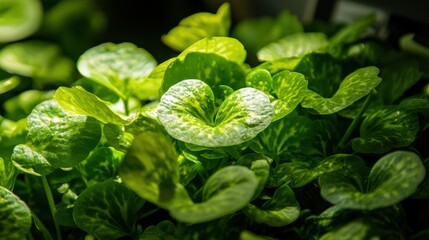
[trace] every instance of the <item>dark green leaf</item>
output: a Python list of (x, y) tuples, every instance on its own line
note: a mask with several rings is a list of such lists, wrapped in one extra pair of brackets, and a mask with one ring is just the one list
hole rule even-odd
[(94, 236), (96, 238), (102, 240), (109, 240), (127, 236), (134, 238), (136, 237), (136, 225), (137, 217), (136, 213), (138, 209), (137, 196), (122, 184), (115, 182), (106, 182), (102, 183), (98, 183), (86, 189), (80, 194), (75, 203), (73, 213), (73, 217), (78, 227)]
[[(396, 151), (388, 154), (379, 159), (372, 168), (367, 178), (364, 172), (357, 172), (357, 168), (353, 169), (347, 173), (340, 171), (324, 174), (319, 179), (321, 194), (326, 200), (342, 208), (365, 210), (369, 210), (386, 207), (393, 205), (412, 195), (416, 191), (418, 186), (423, 180), (425, 176), (425, 169), (418, 155), (412, 152), (402, 151)], [(367, 186), (364, 186), (364, 182), (367, 182)]]
[(10, 191), (0, 185), (0, 239), (20, 240), (24, 239), (31, 226), (31, 213), (29, 207), (20, 198)]
[(165, 72), (164, 78), (161, 91), (164, 93), (172, 86), (183, 80), (190, 79), (198, 79), (203, 81), (211, 87), (214, 87), (220, 85), (227, 85), (235, 90), (245, 86), (245, 70), (242, 65), (232, 61), (230, 61), (219, 55), (214, 53), (191, 52), (187, 54), (183, 60), (177, 59), (169, 65)]
[(405, 147), (412, 143), (415, 139), (420, 127), (419, 121), (417, 115), (413, 113), (410, 113), (396, 106), (389, 106), (365, 117), (360, 129), (360, 137), (352, 140), (352, 146), (355, 151), (365, 153), (384, 153), (394, 148)]

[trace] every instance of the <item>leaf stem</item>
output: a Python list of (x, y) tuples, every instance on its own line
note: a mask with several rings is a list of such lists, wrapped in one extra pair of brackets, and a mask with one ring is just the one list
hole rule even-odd
[(45, 240), (53, 240), (53, 238), (49, 231), (46, 227), (37, 216), (34, 212), (31, 212), (32, 217), (36, 226), (42, 233), (45, 238), (48, 238)]
[(62, 240), (62, 238), (59, 226), (56, 220), (55, 214), (56, 216), (56, 208), (52, 193), (48, 182), (46, 176), (42, 176), (42, 181), (45, 192), (48, 202), (51, 212), (54, 223), (57, 236), (57, 238), (58, 240)]
[(361, 119), (364, 113), (368, 107), (370, 102), (371, 96), (374, 90), (367, 95), (367, 96), (363, 104), (362, 105), (360, 110), (357, 116), (355, 117), (345, 133), (341, 139), (338, 145), (336, 150), (344, 148), (345, 143), (347, 142), (351, 135)]
[(129, 114), (129, 99), (127, 98), (125, 99), (123, 99), (124, 109), (125, 115), (128, 116)]

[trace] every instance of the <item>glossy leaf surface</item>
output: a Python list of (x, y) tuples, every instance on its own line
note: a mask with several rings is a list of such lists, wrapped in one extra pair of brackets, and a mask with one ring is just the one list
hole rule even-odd
[(27, 142), (16, 146), (12, 156), (12, 160), (19, 169), (25, 172), (37, 175), (45, 175), (53, 171), (54, 169), (72, 167), (84, 160), (94, 148), (97, 144), (101, 136), (101, 129), (98, 122), (94, 119), (81, 115), (69, 114), (63, 111), (54, 100), (48, 100), (38, 105), (27, 118), (28, 129)]
[(212, 90), (207, 84), (199, 80), (184, 80), (170, 88), (162, 97), (158, 107), (159, 118), (170, 135), (179, 140), (197, 145), (209, 147), (231, 146), (240, 144), (253, 138), (270, 124), (273, 112), (273, 109), (267, 96), (262, 92), (253, 88), (243, 88), (236, 91), (227, 97), (215, 113), (214, 96)]

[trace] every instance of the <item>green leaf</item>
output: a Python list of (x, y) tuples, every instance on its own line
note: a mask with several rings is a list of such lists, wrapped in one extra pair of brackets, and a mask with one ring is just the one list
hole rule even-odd
[(266, 61), (270, 61), (283, 58), (298, 57), (303, 56), (309, 53), (314, 52), (321, 51), (328, 45), (328, 41), (325, 34), (321, 33), (298, 33), (289, 35), (275, 42), (269, 44), (260, 49), (257, 53), (258, 60), (262, 62)]
[(400, 97), (408, 90), (418, 82), (422, 76), (422, 72), (420, 72), (420, 66), (418, 61), (410, 59), (401, 59), (403, 60), (396, 61), (381, 69), (381, 77), (383, 80), (376, 89), (380, 94), (383, 98), (385, 104), (391, 104)]
[(117, 44), (108, 42), (109, 43), (103, 43), (88, 50), (83, 53), (78, 60), (77, 67), (80, 73), (84, 76), (116, 92), (122, 99), (126, 99), (132, 95), (138, 90), (140, 85), (146, 85), (146, 79), (155, 67), (157, 63), (153, 56), (143, 48), (139, 48), (132, 43), (125, 42)]
[(371, 225), (366, 222), (362, 220), (356, 220), (358, 221), (353, 221), (335, 229), (321, 236), (320, 240), (352, 240), (375, 239), (379, 239), (377, 235), (369, 233), (372, 229), (371, 230)]
[(217, 171), (208, 179), (203, 188), (202, 197), (203, 195), (203, 202), (199, 203), (178, 205), (169, 209), (170, 211), (170, 215), (179, 221), (192, 224), (206, 222), (231, 214), (241, 209), (248, 204), (253, 197), (258, 184), (258, 180), (252, 171), (246, 167), (240, 166), (227, 166)]
[(29, 208), (24, 201), (23, 201), (17, 196), (12, 192), (5, 188), (0, 185), (0, 225), (2, 226), (0, 229), (0, 239), (4, 239), (17, 240), (25, 239), (27, 233), (30, 229), (32, 223), (31, 218), (31, 212)]
[(418, 117), (415, 113), (410, 113), (396, 106), (388, 106), (373, 113), (366, 116), (360, 128), (360, 137), (356, 138), (352, 140), (352, 146), (355, 151), (363, 153), (384, 153), (394, 148), (404, 147), (409, 145), (416, 139), (420, 126)]
[(242, 211), (251, 219), (256, 222), (260, 223), (265, 224), (272, 227), (278, 227), (285, 226), (292, 223), (297, 220), (300, 214), (300, 208), (293, 191), (286, 183), (276, 190), (273, 196), (270, 200), (263, 204), (261, 208), (259, 208), (252, 204), (248, 204)]
[(161, 37), (162, 42), (179, 53), (194, 43), (204, 38), (214, 36), (228, 36), (229, 30), (231, 25), (230, 12), (230, 3), (223, 3), (219, 8), (215, 14), (204, 12), (196, 13), (181, 20), (178, 25), (172, 29), (166, 34)]
[(287, 71), (283, 71), (278, 73), (273, 76), (273, 91), (277, 99), (273, 100), (274, 111), (274, 115), (272, 121), (276, 121), (286, 116), (292, 112), (304, 98), (306, 93), (308, 83), (305, 79), (304, 75), (294, 72)]
[(235, 26), (233, 30), (232, 35), (243, 43), (246, 47), (248, 49), (255, 53), (261, 48), (266, 45), (288, 35), (291, 35), (299, 32), (303, 32), (303, 27), (300, 21), (297, 16), (286, 10), (280, 13), (276, 18), (268, 17), (262, 17), (247, 19), (241, 21)]
[(302, 150), (305, 145), (312, 142), (313, 134), (313, 126), (312, 122), (309, 118), (300, 115), (295, 111), (285, 117), (277, 121), (272, 123), (264, 130), (250, 143), (249, 147), (254, 151), (265, 155), (275, 160), (284, 153), (290, 153)]
[(2, 0), (0, 8), (0, 17), (1, 21), (0, 26), (0, 43), (4, 43), (16, 41), (23, 39), (30, 36), (37, 31), (42, 21), (43, 15), (43, 7), (41, 1), (37, 0)]
[(169, 89), (162, 97), (158, 107), (159, 118), (169, 134), (173, 137), (181, 141), (207, 147), (231, 146), (240, 144), (253, 138), (270, 124), (273, 112), (273, 109), (267, 96), (262, 92), (253, 88), (243, 88), (236, 91), (228, 96), (216, 112), (214, 103), (215, 101), (213, 93), (210, 87), (202, 81), (189, 79), (180, 82)]
[(308, 81), (308, 89), (318, 93), (323, 97), (328, 98), (334, 95), (338, 88), (341, 82), (342, 70), (341, 63), (329, 54), (311, 53), (304, 56), (300, 62), (295, 68), (294, 71), (301, 73), (305, 76)]
[(183, 60), (177, 59), (169, 65), (165, 72), (164, 78), (161, 89), (161, 94), (165, 93), (169, 88), (183, 80), (190, 79), (198, 79), (204, 81), (211, 87), (222, 85), (228, 86), (234, 89), (238, 89), (245, 86), (245, 70), (242, 65), (232, 61), (230, 61), (219, 55), (212, 53), (192, 52), (187, 54)]
[(0, 50), (0, 68), (1, 68), (10, 73), (28, 77), (37, 78), (38, 81), (42, 81), (45, 79), (51, 84), (56, 84), (54, 85), (69, 83), (74, 73), (74, 63), (71, 59), (64, 56), (61, 52), (61, 48), (56, 44), (38, 40), (29, 40), (25, 41), (9, 44)]
[(143, 235), (139, 236), (139, 240), (179, 240), (177, 239), (179, 238), (175, 237), (175, 232), (176, 230), (174, 225), (171, 221), (167, 220), (164, 220), (156, 225), (156, 226), (152, 225), (146, 228), (142, 234)]
[(7, 158), (4, 158), (0, 156), (0, 187), (4, 187), (8, 189), (12, 190), (15, 184), (16, 178), (17, 177), (19, 172), (14, 166), (11, 160)]
[(287, 184), (291, 187), (296, 188), (301, 187), (306, 185), (323, 174), (339, 170), (346, 172), (350, 171), (358, 165), (363, 165), (363, 160), (356, 156), (349, 154), (337, 154), (328, 157), (320, 161), (316, 160), (311, 162), (303, 161), (296, 161), (285, 163), (280, 164), (274, 168), (270, 176), (270, 178), (267, 184), (271, 187), (275, 187), (279, 186), (283, 184)]
[(320, 114), (332, 114), (346, 108), (368, 94), (382, 81), (378, 76), (379, 71), (377, 67), (370, 66), (358, 69), (346, 76), (340, 84), (338, 89), (333, 96), (329, 98), (325, 98), (313, 91), (309, 90), (305, 97), (301, 103), (301, 106), (305, 108), (311, 108), (315, 110)]
[(101, 129), (99, 123), (94, 119), (82, 115), (68, 114), (62, 110), (54, 100), (48, 100), (38, 105), (27, 118), (28, 131), (26, 143), (17, 145), (14, 149), (12, 160), (19, 169), (27, 173), (38, 175), (45, 175), (58, 168), (67, 168), (72, 167), (84, 160), (99, 142), (101, 135)]
[[(418, 155), (412, 152), (404, 151), (396, 151), (385, 155), (376, 162), (372, 168), (368, 176), (364, 176), (363, 173), (358, 173), (353, 169), (347, 173), (340, 171), (333, 172), (322, 175), (319, 179), (322, 197), (333, 204), (342, 208), (362, 210), (371, 210), (390, 206), (398, 203), (413, 194), (416, 190), (418, 186), (423, 180), (425, 176), (425, 169)], [(352, 180), (352, 175), (360, 176), (360, 181)], [(366, 187), (363, 184), (364, 181), (368, 183)]]
[(427, 158), (423, 160), (424, 167), (425, 165), (426, 174), (425, 178), (419, 186), (417, 191), (413, 194), (412, 198), (417, 199), (429, 199), (429, 162), (429, 158)]
[(101, 147), (94, 150), (88, 158), (83, 161), (78, 165), (76, 167), (81, 174), (83, 179), (87, 182), (87, 185), (92, 185), (92, 183), (103, 182), (103, 181), (114, 180), (118, 177), (120, 164), (124, 156), (123, 153), (115, 150), (111, 147)]
[(246, 76), (246, 86), (255, 88), (262, 91), (267, 94), (271, 94), (270, 93), (273, 89), (273, 81), (270, 73), (268, 70), (260, 68), (255, 68), (257, 69), (252, 69)]
[(302, 57), (288, 57), (284, 58), (281, 58), (270, 61), (264, 62), (255, 67), (255, 69), (264, 69), (270, 72), (272, 75), (285, 70), (293, 71), (297, 65), (301, 62)]
[(115, 113), (101, 100), (93, 94), (88, 92), (81, 87), (78, 86), (70, 88), (64, 87), (59, 87), (55, 93), (54, 98), (58, 103), (62, 109), (69, 113), (74, 114), (79, 114), (88, 116), (94, 118), (103, 123), (110, 123), (114, 124), (123, 125), (127, 123), (127, 120), (125, 120)]
[(273, 160), (261, 154), (254, 153), (250, 153), (243, 156), (239, 159), (238, 158), (237, 164), (249, 167), (254, 173), (255, 175), (258, 179), (258, 186), (255, 192), (254, 196), (252, 200), (256, 199), (262, 192), (264, 190), (265, 186), (266, 183), (270, 174), (270, 165), (273, 161)]
[(210, 53), (214, 53), (223, 57), (229, 61), (235, 62), (241, 65), (246, 59), (246, 50), (242, 44), (237, 40), (233, 38), (229, 37), (211, 36), (213, 37), (208, 37), (200, 40), (196, 42), (187, 48), (179, 54), (177, 58), (183, 61), (186, 55), (192, 52)]
[(164, 135), (155, 132), (145, 131), (135, 136), (133, 143), (123, 159), (120, 169), (120, 175), (124, 183), (141, 197), (152, 203), (161, 203), (170, 201), (175, 197), (176, 185), (179, 180), (179, 172), (177, 158), (175, 150), (171, 142)]
[(79, 196), (74, 204), (73, 217), (78, 227), (83, 230), (92, 235), (96, 238), (102, 240), (118, 239), (122, 237), (136, 237), (137, 231), (136, 226), (138, 205), (137, 200), (137, 196), (122, 184), (115, 182), (105, 182), (103, 183), (98, 183), (85, 189)]
[(0, 80), (0, 94), (2, 94), (10, 91), (16, 88), (21, 82), (21, 81), (20, 77), (16, 76), (11, 76), (11, 77), (4, 79)]

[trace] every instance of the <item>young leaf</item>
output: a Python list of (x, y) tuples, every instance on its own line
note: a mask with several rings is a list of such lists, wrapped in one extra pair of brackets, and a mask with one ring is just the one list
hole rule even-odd
[(258, 60), (262, 62), (266, 61), (270, 61), (283, 58), (300, 57), (312, 52), (322, 51), (324, 47), (328, 46), (328, 41), (325, 34), (321, 33), (297, 33), (292, 35), (287, 36), (275, 42), (269, 44), (260, 49), (257, 53)]
[(376, 19), (376, 14), (372, 13), (371, 13), (354, 22), (354, 23), (346, 25), (333, 35), (329, 40), (329, 42), (330, 46), (334, 47), (337, 45), (342, 44), (351, 43), (357, 40), (367, 31), (369, 27), (373, 25)]
[(12, 190), (15, 184), (16, 178), (18, 176), (19, 172), (14, 166), (11, 160), (7, 158), (4, 158), (0, 156), (0, 187), (4, 187), (8, 189)]
[(42, 3), (38, 0), (3, 0), (0, 9), (0, 17), (1, 21), (0, 28), (0, 43), (4, 43), (16, 41), (23, 39), (33, 34), (39, 27), (42, 21), (43, 17), (43, 8)]
[[(359, 174), (355, 168), (347, 173), (340, 171), (333, 172), (322, 175), (319, 179), (322, 197), (333, 204), (342, 208), (362, 210), (371, 210), (390, 206), (395, 204), (412, 195), (423, 180), (425, 176), (425, 169), (418, 155), (412, 152), (404, 151), (396, 151), (385, 155), (377, 161), (371, 170), (367, 179), (368, 184), (365, 188), (363, 184), (366, 177), (363, 172)], [(352, 180), (351, 176), (360, 176), (360, 181)]]
[(142, 85), (146, 85), (146, 79), (155, 67), (158, 64), (151, 54), (144, 49), (138, 47), (131, 43), (125, 42), (120, 44), (108, 43), (104, 43), (89, 49), (80, 56), (77, 63), (77, 68), (82, 75), (116, 92), (122, 99), (126, 99), (135, 93), (137, 89), (136, 86)]
[(3, 79), (0, 80), (0, 94), (2, 94), (10, 91), (16, 88), (21, 82), (21, 78), (17, 76), (13, 76)]
[(260, 208), (259, 208), (252, 204), (248, 204), (242, 211), (251, 219), (259, 223), (265, 224), (269, 226), (276, 227), (284, 226), (292, 223), (297, 220), (300, 214), (300, 208), (298, 203), (295, 198), (295, 195), (292, 189), (286, 184), (284, 184), (276, 190), (272, 198), (267, 202)]
[(11, 158), (17, 168), (27, 173), (38, 175), (45, 175), (58, 168), (65, 168), (72, 167), (84, 160), (99, 142), (101, 135), (101, 129), (99, 123), (94, 119), (82, 115), (68, 114), (62, 110), (54, 100), (48, 100), (38, 105), (27, 118), (28, 129), (27, 140), (26, 144), (20, 144), (15, 147)]
[(237, 40), (233, 38), (229, 37), (211, 36), (213, 37), (208, 37), (200, 40), (196, 42), (187, 48), (178, 55), (177, 59), (183, 60), (187, 54), (191, 52), (214, 53), (223, 57), (229, 61), (235, 62), (241, 65), (245, 61), (246, 57), (246, 50), (242, 44)]
[(302, 150), (304, 145), (312, 142), (313, 134), (313, 125), (311, 119), (300, 115), (295, 111), (285, 117), (277, 121), (272, 123), (252, 140), (249, 146), (253, 151), (263, 154), (275, 160), (284, 153), (290, 153), (296, 151)]
[(102, 240), (118, 239), (122, 237), (131, 237), (135, 239), (137, 234), (137, 230), (135, 225), (137, 220), (137, 213), (138, 209), (137, 196), (122, 184), (113, 181), (109, 182), (97, 183), (84, 190), (79, 196), (74, 204), (73, 215), (74, 220), (79, 228), (89, 233), (96, 238)]
[(212, 88), (219, 85), (226, 85), (236, 90), (245, 86), (245, 70), (242, 65), (232, 61), (230, 61), (219, 55), (214, 53), (189, 52), (183, 60), (177, 59), (170, 64), (166, 70), (165, 73), (161, 89), (160, 88), (161, 94), (165, 93), (169, 88), (183, 80), (190, 79), (199, 79), (207, 83)]
[(182, 19), (179, 23), (179, 25), (170, 30), (167, 34), (162, 36), (161, 39), (165, 44), (176, 51), (181, 52), (194, 43), (204, 38), (214, 36), (227, 36), (231, 25), (230, 12), (230, 3), (223, 3), (215, 14), (204, 12), (197, 13)]
[(125, 156), (120, 167), (120, 175), (124, 183), (141, 197), (152, 203), (160, 203), (167, 202), (173, 199), (176, 191), (176, 185), (179, 180), (179, 172), (177, 158), (175, 150), (172, 144), (167, 137), (159, 133), (147, 131), (136, 135), (132, 144)]
[(270, 94), (273, 89), (273, 80), (269, 71), (265, 69), (260, 68), (256, 68), (252, 70), (246, 75), (246, 86), (250, 87), (255, 88), (262, 91), (267, 94)]
[(404, 147), (409, 145), (415, 140), (420, 127), (418, 117), (415, 113), (410, 113), (396, 106), (389, 106), (365, 117), (360, 129), (360, 137), (356, 138), (352, 140), (352, 146), (355, 151), (363, 153), (384, 153), (394, 148)]
[(78, 86), (76, 87), (69, 88), (65, 87), (59, 87), (56, 91), (54, 95), (54, 99), (58, 102), (62, 109), (69, 113), (74, 114), (79, 114), (89, 116), (94, 118), (103, 123), (110, 123), (119, 125), (123, 125), (128, 122), (115, 113), (102, 101), (98, 97), (93, 94), (88, 92), (81, 87)]
[(295, 161), (288, 163), (283, 163), (274, 168), (270, 176), (269, 180), (267, 184), (271, 187), (276, 187), (285, 184), (289, 185), (291, 187), (295, 188), (304, 186), (323, 174), (339, 170), (346, 172), (351, 171), (357, 165), (363, 165), (363, 160), (356, 156), (348, 154), (337, 154), (326, 158), (321, 161), (313, 161), (316, 162), (312, 164), (309, 162), (299, 161)]
[(270, 124), (273, 112), (273, 109), (267, 96), (262, 92), (253, 88), (243, 88), (236, 91), (227, 97), (219, 108), (215, 113), (214, 96), (210, 86), (199, 80), (188, 79), (180, 82), (170, 88), (162, 97), (158, 107), (159, 118), (169, 134), (173, 137), (181, 141), (207, 147), (231, 146), (240, 144), (253, 138)]
[(17, 240), (25, 239), (27, 233), (30, 229), (31, 225), (31, 212), (29, 208), (24, 201), (23, 201), (17, 196), (12, 192), (5, 188), (0, 185), (0, 226), (2, 226), (0, 229), (0, 239), (4, 239)]
[(369, 93), (382, 81), (378, 76), (379, 71), (377, 67), (370, 66), (358, 69), (353, 72), (344, 78), (335, 94), (329, 98), (325, 98), (313, 91), (309, 90), (305, 97), (301, 103), (301, 106), (305, 108), (311, 108), (315, 110), (320, 114), (331, 114), (339, 111), (349, 106)]
[(240, 166), (228, 166), (219, 170), (212, 175), (210, 177), (204, 185), (202, 194), (204, 202), (198, 203), (177, 205), (169, 209), (170, 215), (179, 221), (192, 224), (210, 221), (233, 213), (243, 208), (253, 197), (258, 184), (258, 180), (252, 171), (246, 167)]
[(273, 76), (273, 91), (275, 94), (277, 99), (275, 99), (272, 103), (274, 107), (274, 115), (272, 121), (276, 121), (284, 117), (292, 112), (304, 98), (307, 88), (308, 83), (303, 74), (287, 71), (283, 71), (278, 73)]

